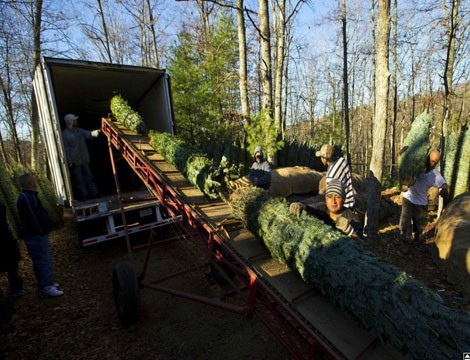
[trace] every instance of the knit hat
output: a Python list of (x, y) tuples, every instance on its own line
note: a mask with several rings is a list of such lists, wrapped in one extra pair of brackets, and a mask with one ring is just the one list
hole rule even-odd
[(322, 157), (328, 159), (332, 158), (334, 149), (333, 145), (328, 144), (324, 144), (319, 151), (316, 152), (316, 156), (318, 157)]
[(325, 195), (326, 196), (329, 194), (334, 194), (340, 197), (344, 202), (345, 198), (345, 191), (343, 183), (340, 180), (336, 179), (330, 179), (328, 183), (327, 183)]

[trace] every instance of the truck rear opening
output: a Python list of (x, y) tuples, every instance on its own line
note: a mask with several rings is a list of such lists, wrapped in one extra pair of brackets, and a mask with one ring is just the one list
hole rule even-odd
[[(147, 128), (163, 132), (174, 132), (172, 103), (169, 77), (165, 70), (85, 61), (51, 58), (44, 58), (36, 70), (33, 85), (48, 158), (48, 164), (59, 204), (72, 207), (77, 224), (80, 240), (84, 246), (122, 236), (124, 231), (116, 195), (116, 186), (106, 137), (102, 135), (95, 139), (86, 141), (91, 160), (89, 165), (99, 192), (99, 197), (79, 202), (76, 188), (66, 161), (61, 131), (65, 128), (64, 115), (71, 113), (79, 116), (78, 126), (88, 130), (100, 129), (102, 119), (110, 114), (110, 101), (113, 96), (119, 94), (142, 116)], [(117, 161), (114, 166), (120, 182), (122, 203), (127, 214), (133, 221), (129, 223), (130, 233), (142, 231), (166, 222), (168, 217), (125, 161)]]

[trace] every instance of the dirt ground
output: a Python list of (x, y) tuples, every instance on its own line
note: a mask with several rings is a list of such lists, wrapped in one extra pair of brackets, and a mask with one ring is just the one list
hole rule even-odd
[[(140, 321), (129, 329), (123, 328), (119, 322), (114, 303), (112, 284), (112, 271), (115, 264), (128, 260), (127, 249), (124, 242), (113, 241), (91, 249), (79, 247), (70, 212), (66, 212), (66, 226), (51, 234), (50, 238), (53, 252), (55, 277), (65, 295), (59, 298), (42, 298), (37, 294), (30, 261), (20, 240), (23, 255), (21, 263), (22, 275), (26, 286), (31, 292), (15, 301), (13, 316), (8, 326), (0, 326), (0, 359), (211, 359), (286, 359), (286, 353), (264, 326), (255, 319), (250, 319), (203, 304), (162, 293), (152, 289), (141, 289), (140, 294), (142, 303)], [(184, 247), (184, 241), (164, 246), (158, 254), (153, 253), (148, 273), (170, 269), (187, 268), (189, 261), (199, 262), (189, 248)], [(227, 294), (207, 274), (207, 266), (178, 279), (172, 286), (208, 296), (213, 299), (219, 299)], [(0, 278), (0, 287), (7, 292), (6, 275)], [(140, 253), (135, 253), (137, 264), (141, 258)]]
[[(234, 314), (200, 303), (165, 294), (151, 289), (142, 289), (140, 293), (142, 304), (140, 321), (128, 330), (121, 326), (116, 313), (112, 289), (112, 270), (116, 264), (128, 259), (125, 242), (113, 241), (94, 248), (83, 249), (79, 246), (70, 212), (66, 211), (66, 225), (50, 235), (54, 259), (54, 270), (56, 281), (60, 283), (65, 295), (60, 298), (40, 298), (35, 290), (35, 282), (30, 261), (20, 240), (20, 245), (24, 255), (21, 264), (22, 276), (30, 293), (14, 301), (13, 315), (8, 325), (0, 325), (0, 359), (238, 359), (289, 359), (286, 350), (278, 344), (273, 336), (259, 321)], [(441, 295), (448, 306), (470, 310), (470, 301), (464, 297), (447, 281), (432, 260), (429, 253), (433, 239), (435, 218), (429, 225), (421, 242), (404, 254), (398, 243), (398, 218), (392, 218), (382, 225), (381, 240), (367, 247), (373, 252), (407, 272)], [(193, 250), (182, 242), (161, 246), (153, 255), (148, 272), (161, 274), (170, 269), (186, 268), (188, 263), (199, 264), (200, 260)], [(171, 285), (216, 299), (228, 296), (227, 292), (218, 286), (208, 274), (206, 266), (179, 278)], [(0, 288), (7, 292), (6, 276), (0, 276)], [(139, 254), (135, 262), (142, 261)]]

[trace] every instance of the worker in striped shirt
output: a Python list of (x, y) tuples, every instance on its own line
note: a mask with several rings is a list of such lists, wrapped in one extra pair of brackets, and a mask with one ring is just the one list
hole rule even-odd
[(344, 184), (346, 195), (343, 207), (350, 209), (353, 209), (355, 204), (354, 194), (354, 190), (352, 184), (352, 177), (350, 168), (348, 162), (343, 157), (337, 156), (334, 152), (334, 146), (329, 144), (324, 144), (319, 151), (316, 152), (316, 156), (321, 158), (321, 160), (324, 165), (328, 166), (326, 178), (326, 184), (332, 179), (338, 179)]

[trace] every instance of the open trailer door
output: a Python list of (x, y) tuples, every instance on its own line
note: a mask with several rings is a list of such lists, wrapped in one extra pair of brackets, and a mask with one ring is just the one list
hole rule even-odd
[(42, 61), (37, 67), (34, 76), (33, 86), (35, 99), (37, 106), (41, 128), (47, 155), (49, 169), (51, 174), (58, 203), (61, 205), (71, 205), (68, 201), (72, 198), (70, 184), (63, 179), (68, 179), (65, 157), (62, 151), (63, 147), (61, 143), (62, 139), (60, 134), (61, 130), (59, 126), (60, 122), (56, 118), (57, 110), (55, 106), (54, 94), (49, 92), (50, 74)]

